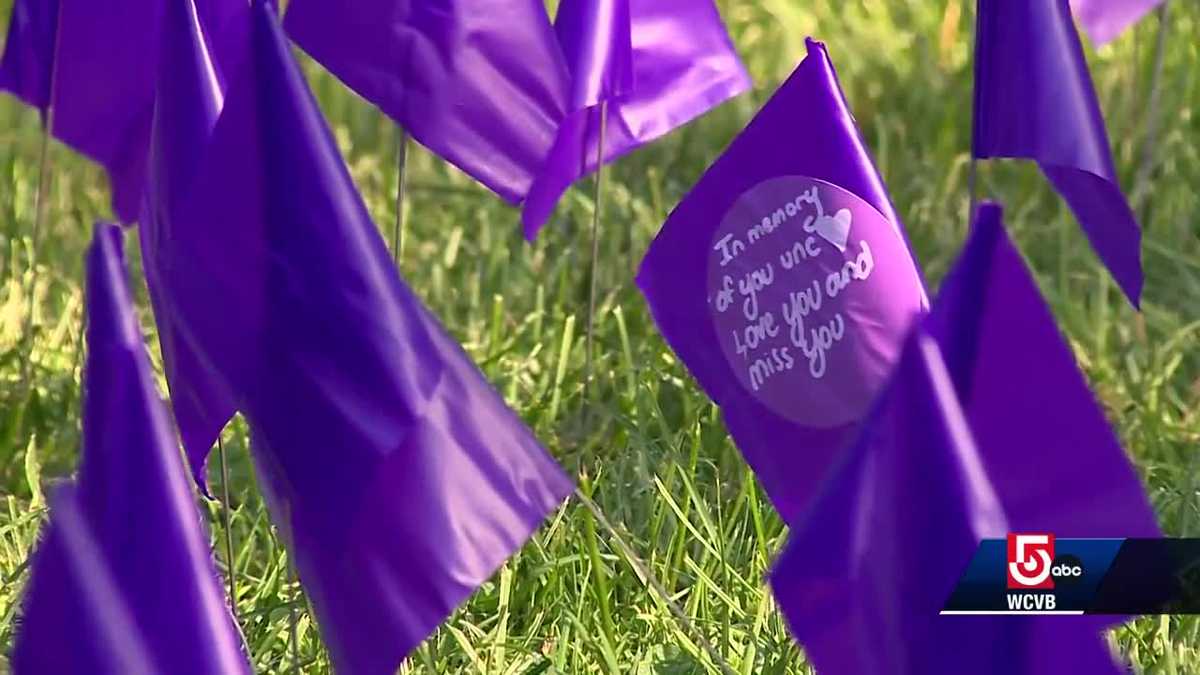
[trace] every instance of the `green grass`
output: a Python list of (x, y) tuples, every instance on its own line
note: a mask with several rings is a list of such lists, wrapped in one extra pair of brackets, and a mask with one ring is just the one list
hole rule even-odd
[[(741, 673), (809, 673), (764, 585), (764, 575), (787, 533), (722, 427), (718, 414), (661, 339), (631, 278), (642, 252), (675, 203), (802, 56), (804, 35), (826, 39), (850, 100), (934, 288), (965, 239), (971, 80), (969, 65), (973, 4), (967, 0), (764, 0), (722, 3), (724, 16), (758, 85), (753, 92), (618, 163), (609, 174), (601, 252), (596, 378), (590, 423), (582, 424), (583, 330), (587, 301), (587, 225), (592, 205), (587, 183), (568, 194), (552, 227), (532, 246), (521, 240), (517, 213), (425, 151), (410, 153), (411, 196), (401, 269), (409, 282), (465, 346), (491, 380), (598, 503), (708, 640)], [(1200, 157), (1200, 6), (1175, 0), (1165, 66), (1154, 178), (1142, 203), (1147, 279), (1144, 314), (1133, 313), (1099, 265), (1066, 209), (1029, 164), (991, 164), (981, 170), (981, 192), (1005, 201), (1011, 228), (1101, 401), (1139, 467), (1164, 529), (1172, 535), (1198, 535), (1196, 457), (1200, 435)], [(33, 275), (31, 239), (40, 136), (37, 115), (3, 97), (0, 116), (0, 652), (11, 647), (27, 558), (46, 515), (38, 485), (71, 473), (78, 457), (82, 255), (93, 220), (108, 214), (106, 184), (99, 171), (56, 145), (49, 215)], [(695, 641), (639, 579), (619, 548), (577, 500), (570, 500), (510, 562), (412, 656), (401, 672), (498, 674), (701, 673), (715, 669)], [(237, 605), (254, 664), (260, 672), (286, 672), (290, 664), (289, 614), (299, 610), (299, 655), (305, 672), (328, 672), (328, 659), (258, 496), (246, 453), (245, 428), (238, 420), (224, 434), (231, 457)], [(1105, 50), (1090, 55), (1123, 183), (1131, 192), (1142, 153), (1156, 23), (1152, 18)], [(391, 231), (395, 136), (393, 125), (318, 69), (309, 67), (313, 83), (376, 221), (386, 234)], [(1113, 642), (1146, 673), (1200, 673), (1200, 618), (1151, 616), (1114, 631)], [(225, 570), (219, 505), (207, 503), (215, 554)], [(157, 362), (152, 319), (136, 269), (142, 321)], [(32, 294), (34, 333), (23, 332)], [(31, 390), (21, 382), (27, 364), (35, 379)]]

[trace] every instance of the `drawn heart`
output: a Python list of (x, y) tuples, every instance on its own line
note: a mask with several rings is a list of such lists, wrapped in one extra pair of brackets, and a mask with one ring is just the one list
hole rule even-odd
[(845, 252), (851, 226), (852, 216), (848, 209), (844, 208), (837, 211), (832, 217), (826, 216), (819, 216), (814, 223), (814, 228), (817, 234), (834, 246), (841, 252)]

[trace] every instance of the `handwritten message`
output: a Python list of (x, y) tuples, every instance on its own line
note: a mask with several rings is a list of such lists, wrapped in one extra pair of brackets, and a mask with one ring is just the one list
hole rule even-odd
[(864, 413), (891, 365), (909, 321), (921, 302), (920, 284), (908, 250), (895, 227), (875, 209), (851, 193), (829, 183), (805, 177), (787, 176), (765, 181), (743, 195), (726, 214), (712, 243), (708, 268), (708, 300), (722, 348), (742, 384), (777, 413), (812, 426), (828, 428), (854, 421)]

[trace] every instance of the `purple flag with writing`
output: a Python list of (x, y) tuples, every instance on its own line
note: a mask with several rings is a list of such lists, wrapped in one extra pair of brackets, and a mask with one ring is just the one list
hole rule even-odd
[(804, 518), (793, 526), (792, 535), (771, 576), (774, 595), (810, 661), (821, 675), (888, 673), (894, 675), (948, 675), (969, 672), (984, 675), (1084, 673), (1119, 673), (1096, 628), (1064, 617), (945, 616), (938, 613), (983, 538), (1003, 538), (1010, 529), (999, 488), (991, 482), (987, 466), (956, 396), (953, 381), (935, 341), (919, 326), (913, 330), (894, 373), (854, 446), (845, 453)]
[(540, 172), (563, 115), (569, 77), (542, 0), (358, 0), (350, 12), (341, 0), (291, 0), (285, 19), (286, 31), (297, 44), (351, 88), (384, 111), (422, 144), (515, 205), (524, 198), (535, 175)]
[(605, 164), (656, 139), (749, 88), (750, 81), (712, 0), (564, 0), (559, 7), (555, 28), (573, 79), (566, 103), (567, 115), (562, 121), (545, 166), (532, 185), (521, 216), (527, 238), (533, 238), (551, 214), (560, 196), (573, 182), (596, 169), (601, 119), (599, 104), (606, 100), (603, 157)]
[(1071, 7), (1093, 42), (1102, 45), (1114, 39), (1126, 29), (1138, 22), (1141, 18), (1165, 0), (1070, 0)]
[[(204, 458), (236, 408), (232, 394), (220, 380), (211, 376), (198, 351), (187, 341), (180, 309), (173, 305), (171, 294), (163, 292), (164, 263), (158, 253), (174, 239), (182, 200), (189, 192), (197, 170), (203, 160), (224, 99), (225, 82), (193, 0), (167, 0), (149, 155), (149, 168), (139, 229), (143, 265), (155, 314), (166, 377), (176, 420), (195, 480), (207, 494)], [(244, 40), (248, 21), (248, 5), (241, 7), (242, 20), (228, 22), (225, 35), (231, 49), (235, 39)]]
[(22, 662), (15, 666), (16, 675), (146, 675), (163, 672), (155, 668), (139, 629), (82, 510), (76, 488), (69, 484), (56, 486), (51, 498), (51, 523), (33, 560), (31, 578), (27, 592), (32, 602), (55, 605), (65, 609), (56, 623), (41, 621), (32, 629), (21, 629), (22, 651), (57, 652), (52, 665), (48, 659), (36, 663)]
[(1140, 248), (1141, 231), (1134, 215), (1120, 189), (1101, 112), (1067, 0), (977, 0), (973, 155), (978, 158), (1022, 158), (1036, 161), (1047, 178), (1075, 214), (1090, 243), (1130, 301), (1138, 306), (1143, 282)]
[(572, 490), (571, 481), (488, 383), (462, 350), (399, 277), (295, 61), (269, 2), (253, 4), (247, 54), (233, 80), (205, 156), (180, 208), (172, 212), (171, 237), (158, 241), (159, 292), (177, 321), (180, 336), (249, 421), (258, 476), (273, 517), (285, 537), (338, 672), (393, 673), (401, 660), (504, 562)]
[(784, 519), (791, 523), (816, 491), (837, 452), (848, 446), (891, 369), (913, 316), (926, 309), (927, 299), (916, 263), (882, 181), (858, 133), (824, 45), (810, 40), (804, 61), (670, 215), (642, 262), (638, 282), (662, 334), (709, 396), (720, 406), (728, 429)]
[[(173, 674), (249, 673), (248, 666), (239, 649), (239, 640), (209, 553), (208, 542), (168, 416), (157, 391), (131, 300), (124, 267), (121, 232), (115, 225), (98, 225), (87, 259), (87, 356), (84, 385), (82, 459), (78, 474), (78, 503), (112, 575), (115, 593), (120, 595), (155, 667)], [(68, 552), (51, 544), (39, 566), (45, 571), (33, 581), (24, 604), (24, 617), (12, 659), (16, 673), (91, 673), (87, 643), (81, 643), (79, 651), (68, 647), (73, 641), (63, 641), (61, 628), (75, 622), (76, 599), (59, 592), (69, 581), (71, 562), (52, 558)], [(47, 649), (45, 639), (52, 634), (59, 647)]]
[(4, 53), (0, 61), (0, 91), (8, 91), (27, 104), (44, 112), (49, 105), (50, 99), (52, 65), (54, 58), (55, 36), (59, 10), (59, 0), (14, 0), (10, 16)]
[[(109, 0), (105, 2), (45, 2), (41, 4), (21, 0), (14, 5), (14, 18), (30, 17), (23, 23), (14, 22), (11, 31), (20, 34), (23, 40), (7, 45), (0, 87), (14, 89), (27, 102), (43, 109), (51, 105), (51, 133), (64, 143), (102, 165), (109, 174), (113, 209), (120, 221), (132, 222), (137, 218), (146, 172), (146, 162), (154, 101), (160, 31), (166, 2), (159, 0)], [(199, 14), (211, 33), (218, 36), (237, 11), (244, 11), (245, 0), (198, 0)], [(57, 34), (47, 23), (57, 6)]]

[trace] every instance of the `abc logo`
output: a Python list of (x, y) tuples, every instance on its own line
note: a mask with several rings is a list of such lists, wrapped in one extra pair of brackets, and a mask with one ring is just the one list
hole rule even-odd
[(1056, 585), (1071, 585), (1081, 580), (1084, 573), (1082, 564), (1079, 558), (1073, 555), (1065, 554), (1055, 558), (1051, 570), (1051, 575)]

